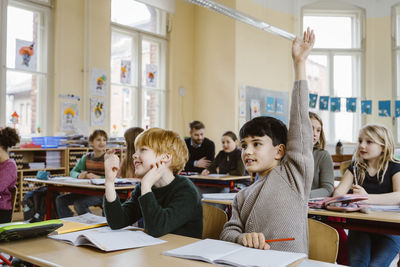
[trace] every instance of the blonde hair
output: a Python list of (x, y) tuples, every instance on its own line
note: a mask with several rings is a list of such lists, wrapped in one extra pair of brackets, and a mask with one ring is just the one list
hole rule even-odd
[(309, 117), (310, 119), (314, 119), (318, 121), (320, 123), (321, 127), (320, 137), (318, 141), (313, 147), (319, 149), (324, 150), (326, 146), (326, 141), (324, 132), (323, 128), (323, 124), (322, 120), (320, 116), (313, 112), (309, 112)]
[[(398, 162), (394, 157), (394, 141), (392, 135), (386, 127), (381, 125), (374, 124), (370, 124), (363, 127), (360, 131), (359, 135), (364, 134), (374, 142), (382, 147), (382, 152), (378, 159), (378, 163), (377, 178), (379, 183), (382, 183), (390, 161), (394, 162)], [(366, 161), (361, 158), (360, 153), (358, 148), (355, 155), (355, 163), (356, 171), (358, 175), (357, 179), (359, 184), (362, 185), (365, 179), (367, 169), (368, 165)]]
[(142, 132), (144, 131), (142, 128), (138, 127), (134, 127), (127, 129), (124, 134), (124, 137), (126, 141), (126, 154), (122, 162), (121, 171), (121, 177), (125, 177), (124, 178), (128, 177), (129, 171), (130, 170), (132, 170), (134, 174), (134, 166), (132, 158), (132, 156), (135, 152), (135, 145), (134, 147), (136, 137)]
[(174, 174), (178, 174), (184, 167), (188, 159), (188, 150), (186, 145), (183, 139), (175, 132), (158, 128), (151, 128), (141, 133), (136, 139), (135, 144), (135, 148), (137, 149), (144, 146), (151, 148), (155, 153), (157, 155), (159, 155), (167, 153), (171, 154), (172, 158), (171, 163), (169, 167)]

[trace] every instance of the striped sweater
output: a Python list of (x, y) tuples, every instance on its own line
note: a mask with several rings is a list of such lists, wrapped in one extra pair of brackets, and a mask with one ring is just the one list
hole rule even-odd
[(242, 244), (243, 234), (253, 232), (262, 232), (267, 239), (294, 237), (294, 241), (270, 243), (271, 249), (285, 251), (308, 253), (308, 243), (307, 204), (310, 193), (314, 170), (312, 150), (313, 146), (312, 140), (313, 134), (308, 113), (309, 97), (307, 81), (296, 81), (293, 87), (290, 115), (290, 120), (285, 159), (267, 175), (258, 179), (254, 184), (240, 191), (234, 199), (232, 209), (232, 217), (225, 225), (221, 235), (221, 239)]
[(71, 177), (78, 178), (79, 174), (84, 171), (98, 175), (102, 177), (105, 177), (104, 164), (104, 153), (102, 156), (98, 157), (94, 157), (94, 152), (89, 152), (81, 158), (75, 167), (71, 170), (70, 175)]

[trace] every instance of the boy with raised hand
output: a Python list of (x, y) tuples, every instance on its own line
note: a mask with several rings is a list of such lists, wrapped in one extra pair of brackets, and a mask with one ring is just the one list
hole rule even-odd
[(202, 206), (200, 197), (193, 183), (185, 177), (177, 175), (183, 168), (188, 158), (188, 152), (184, 141), (175, 132), (156, 128), (152, 128), (142, 133), (136, 138), (135, 145), (136, 151), (133, 157), (135, 169), (135, 176), (141, 179), (141, 183), (133, 191), (130, 198), (121, 204), (114, 187), (114, 182), (119, 166), (119, 158), (112, 154), (107, 154), (105, 162), (106, 187), (103, 207), (109, 226), (113, 229), (118, 229), (135, 223), (138, 219), (143, 218), (144, 228), (148, 234), (157, 237), (170, 233), (198, 238), (202, 237)]
[[(271, 117), (257, 117), (246, 123), (240, 130), (240, 136), (242, 151), (242, 159), (248, 172), (252, 173), (256, 172), (259, 178), (254, 184), (240, 191), (233, 201), (232, 217), (225, 225), (221, 235), (221, 239), (241, 244), (248, 247), (263, 249), (271, 248), (275, 250), (308, 253), (308, 242), (307, 205), (312, 183), (314, 170), (312, 150), (313, 144), (313, 134), (308, 112), (309, 94), (305, 71), (306, 60), (314, 44), (314, 32), (307, 29), (300, 44), (295, 39), (292, 45), (292, 55), (295, 72), (295, 81), (292, 94), (289, 129), (280, 121)], [(295, 237), (292, 241), (275, 242), (268, 244), (264, 240)], [(285, 160), (281, 161), (286, 154)]]

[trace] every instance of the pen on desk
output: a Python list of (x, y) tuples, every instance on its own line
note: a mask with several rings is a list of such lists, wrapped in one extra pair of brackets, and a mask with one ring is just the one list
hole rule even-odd
[(276, 242), (285, 241), (291, 241), (296, 239), (292, 237), (293, 238), (285, 238), (277, 239), (265, 240), (266, 243)]
[(353, 170), (354, 182), (355, 185), (358, 185), (357, 178), (356, 168), (354, 164), (353, 166)]

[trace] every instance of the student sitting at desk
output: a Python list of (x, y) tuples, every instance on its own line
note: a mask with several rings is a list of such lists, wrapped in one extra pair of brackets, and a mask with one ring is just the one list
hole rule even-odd
[(14, 128), (6, 127), (1, 129), (0, 130), (0, 223), (6, 223), (11, 221), (13, 208), (12, 205), (12, 195), (11, 191), (14, 189), (17, 179), (17, 168), (16, 164), (14, 160), (9, 158), (8, 152), (8, 148), (16, 145), (20, 140), (19, 136)]
[[(314, 33), (307, 28), (300, 45), (297, 38), (293, 42), (292, 51), (296, 80), (293, 88), (290, 115), (289, 133), (283, 122), (272, 117), (264, 116), (255, 118), (244, 124), (240, 131), (240, 136), (242, 151), (242, 158), (247, 171), (258, 174), (258, 180), (253, 184), (239, 191), (233, 201), (232, 208), (232, 217), (225, 225), (220, 237), (224, 240), (241, 244), (245, 246), (261, 249), (267, 249), (271, 248), (275, 250), (308, 253), (308, 231), (307, 206), (313, 177), (312, 130), (308, 112), (309, 91), (306, 79), (305, 66), (307, 58), (314, 44)], [(266, 244), (265, 239), (294, 238), (296, 240)], [(286, 153), (286, 161), (281, 161)]]
[(107, 153), (105, 163), (106, 184), (105, 196), (103, 205), (108, 224), (113, 229), (118, 229), (135, 223), (138, 219), (143, 218), (144, 228), (148, 234), (157, 237), (170, 233), (198, 238), (202, 237), (202, 206), (200, 197), (194, 185), (188, 178), (177, 175), (183, 168), (188, 158), (188, 151), (184, 141), (175, 132), (156, 128), (152, 128), (142, 133), (136, 138), (135, 145), (136, 151), (133, 157), (135, 168), (135, 176), (140, 178), (141, 182), (133, 191), (130, 198), (121, 204), (115, 190), (114, 182), (119, 166), (119, 157)]
[[(106, 132), (102, 130), (95, 130), (89, 137), (89, 143), (93, 148), (93, 152), (90, 152), (82, 157), (70, 173), (70, 176), (76, 178), (81, 179), (104, 178), (104, 156), (108, 137)], [(59, 195), (56, 199), (56, 207), (59, 218), (70, 217), (74, 215), (68, 206), (73, 205), (76, 212), (80, 215), (90, 212), (89, 207), (92, 206), (97, 206), (102, 204), (102, 196), (93, 196), (70, 193), (68, 194)]]
[(124, 132), (124, 136), (126, 143), (126, 153), (123, 159), (119, 170), (117, 174), (117, 177), (128, 178), (134, 178), (135, 172), (134, 164), (132, 159), (135, 152), (135, 140), (138, 135), (145, 130), (139, 127), (133, 127), (128, 129)]
[[(394, 143), (392, 135), (385, 126), (375, 125), (367, 125), (360, 130), (358, 145), (355, 157), (355, 162), (352, 162), (346, 171), (339, 185), (334, 192), (334, 196), (344, 195), (351, 189), (353, 194), (359, 194), (368, 195), (368, 199), (364, 202), (371, 204), (400, 205), (400, 163), (394, 157)], [(400, 250), (400, 236), (362, 232), (353, 230), (349, 230), (348, 241), (347, 239), (349, 263), (350, 266), (378, 266), (382, 267), (389, 266)]]
[(317, 114), (313, 112), (309, 112), (309, 116), (311, 121), (313, 132), (313, 146), (314, 168), (314, 177), (310, 194), (310, 198), (323, 197), (327, 197), (332, 195), (334, 188), (334, 182), (333, 165), (331, 156), (328, 151), (325, 150), (325, 137), (324, 133), (322, 120)]
[(241, 151), (237, 147), (237, 138), (236, 134), (231, 131), (228, 131), (223, 134), (222, 139), (222, 149), (208, 168), (202, 171), (201, 175), (207, 175), (211, 173), (213, 174), (218, 173), (223, 174), (227, 174), (235, 176), (243, 176), (245, 172), (244, 166), (241, 157)]

